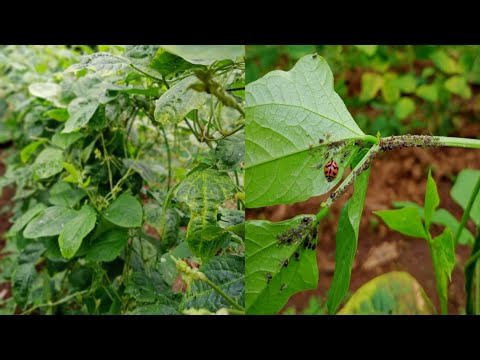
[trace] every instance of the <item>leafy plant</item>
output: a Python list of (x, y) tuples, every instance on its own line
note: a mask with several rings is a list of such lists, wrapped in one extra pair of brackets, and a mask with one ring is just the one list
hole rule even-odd
[(14, 301), (9, 302), (9, 312), (52, 314), (170, 314), (216, 312), (242, 314), (244, 310), (244, 202), (243, 188), (244, 126), (244, 46), (164, 46), (154, 45), (112, 46), (100, 45), (96, 47), (37, 46), (0, 46), (0, 103), (7, 105), (0, 115), (0, 137), (14, 143), (7, 159), (7, 172), (0, 180), (0, 189), (8, 185), (15, 185), (12, 226), (7, 233), (7, 246), (1, 255), (3, 278), (12, 283)]
[[(408, 135), (383, 137), (365, 134), (358, 126), (334, 88), (333, 75), (325, 60), (315, 53), (302, 57), (289, 72), (275, 70), (246, 86), (246, 100), (246, 206), (252, 208), (280, 204), (289, 204), (330, 192), (328, 200), (324, 201), (316, 215), (301, 215), (279, 223), (262, 220), (247, 221), (246, 227), (246, 309), (248, 313), (277, 313), (293, 293), (317, 287), (318, 271), (314, 255), (301, 254), (294, 256), (298, 248), (311, 249), (312, 238), (315, 249), (318, 228), (333, 202), (343, 195), (352, 183), (355, 187), (354, 195), (342, 208), (337, 235), (336, 267), (327, 302), (329, 313), (335, 313), (349, 288), (350, 275), (357, 246), (359, 225), (369, 177), (369, 168), (378, 153), (408, 147), (434, 147), (451, 146), (480, 149), (480, 140), (436, 136)], [(440, 295), (444, 297), (447, 282), (452, 270), (454, 258), (453, 237), (450, 230), (433, 239), (428, 231), (439, 202), (435, 184), (430, 174), (427, 190), (423, 223), (417, 208), (403, 208), (390, 219), (391, 213), (380, 213), (406, 235), (424, 238), (429, 242), (435, 265)], [(339, 167), (337, 177), (329, 180), (324, 173), (324, 164), (330, 160), (335, 161)], [(408, 81), (402, 80), (402, 87), (411, 90)], [(299, 227), (303, 218), (308, 220), (304, 229)], [(347, 167), (352, 167), (351, 172), (343, 179)], [(393, 96), (388, 89), (383, 91)], [(292, 261), (292, 254), (298, 261)]]

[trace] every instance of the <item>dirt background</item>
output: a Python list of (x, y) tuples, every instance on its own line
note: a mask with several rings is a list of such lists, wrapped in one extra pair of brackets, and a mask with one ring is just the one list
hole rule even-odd
[[(426, 240), (411, 238), (390, 230), (372, 211), (391, 209), (393, 201), (412, 201), (423, 205), (428, 167), (432, 166), (432, 173), (437, 185), (441, 201), (439, 207), (447, 209), (460, 221), (463, 211), (460, 206), (455, 203), (449, 194), (453, 184), (452, 178), (465, 168), (480, 169), (480, 152), (472, 149), (446, 148), (429, 149), (411, 148), (384, 153), (377, 157), (373, 163), (364, 210), (360, 226), (358, 247), (351, 278), (350, 291), (354, 292), (366, 282), (383, 273), (396, 270), (408, 272), (418, 280), (436, 307), (440, 311), (432, 262)], [(346, 194), (333, 204), (329, 216), (320, 223), (317, 251), (317, 260), (319, 267), (319, 284), (316, 290), (300, 292), (291, 298), (283, 309), (293, 306), (298, 312), (306, 308), (310, 297), (318, 296), (324, 301), (332, 280), (335, 263), (335, 237), (340, 210), (352, 193), (351, 187)], [(317, 213), (321, 202), (326, 200), (326, 196), (313, 197), (307, 201), (290, 205), (280, 205), (256, 209), (248, 209), (246, 215), (247, 219), (266, 219), (277, 222), (301, 214), (312, 214)], [(459, 245), (457, 249), (457, 265), (454, 270), (449, 288), (449, 314), (464, 313), (465, 299), (463, 265), (470, 253), (469, 247)], [(480, 123), (465, 123), (457, 136), (477, 138), (480, 134)], [(436, 235), (440, 234), (442, 228), (434, 227), (432, 232)], [(468, 227), (473, 233), (474, 227), (470, 220)]]

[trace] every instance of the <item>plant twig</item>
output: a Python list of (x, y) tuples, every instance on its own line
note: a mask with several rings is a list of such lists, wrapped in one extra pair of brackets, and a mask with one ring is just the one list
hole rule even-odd
[(91, 290), (89, 289), (81, 291), (80, 291), (67, 296), (57, 301), (52, 303), (40, 304), (33, 307), (23, 312), (22, 315), (25, 315), (30, 313), (39, 308), (46, 307), (51, 307), (59, 305), (68, 301), (77, 296), (82, 295), (89, 292)]

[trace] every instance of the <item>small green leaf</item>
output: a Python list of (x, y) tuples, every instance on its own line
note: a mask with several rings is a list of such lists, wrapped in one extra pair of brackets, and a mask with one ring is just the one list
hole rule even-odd
[(60, 122), (64, 122), (68, 119), (69, 115), (67, 109), (60, 108), (58, 109), (53, 109), (48, 111), (44, 113), (44, 116), (48, 117), (52, 119)]
[(438, 85), (434, 84), (426, 84), (419, 86), (416, 91), (416, 95), (427, 101), (432, 102), (437, 102), (438, 100)]
[(390, 272), (379, 276), (368, 282), (357, 290), (338, 314), (345, 315), (351, 314), (374, 315), (407, 315), (422, 314), (424, 315), (435, 314), (435, 308), (419, 283), (409, 274), (405, 272)]
[(150, 67), (156, 70), (165, 77), (170, 74), (177, 72), (182, 72), (190, 68), (192, 68), (192, 64), (182, 58), (171, 53), (165, 50), (160, 48), (155, 55), (150, 64)]
[(21, 216), (15, 220), (13, 226), (9, 229), (9, 234), (15, 234), (20, 231), (36, 216), (46, 208), (45, 204), (39, 203), (27, 211)]
[(458, 76), (453, 76), (446, 80), (444, 84), (445, 88), (450, 92), (457, 95), (461, 96), (464, 99), (470, 99), (472, 96), (472, 92), (470, 87), (467, 82), (467, 80), (465, 77), (456, 75)]
[(87, 194), (84, 190), (76, 188), (72, 188), (70, 184), (63, 182), (59, 182), (52, 186), (50, 190), (49, 202), (53, 205), (65, 206), (71, 208), (78, 204), (79, 201), (84, 198)]
[[(474, 188), (477, 181), (480, 176), (480, 170), (464, 169), (459, 174), (451, 190), (450, 194), (455, 201), (465, 210), (467, 206)], [(480, 194), (477, 194), (477, 196), (473, 203), (470, 213), (470, 217), (477, 227), (480, 226)]]
[(179, 214), (176, 210), (172, 208), (168, 208), (161, 218), (159, 225), (157, 229), (161, 237), (162, 244), (168, 248), (173, 246), (177, 244), (179, 234), (180, 218)]
[(430, 227), (430, 223), (434, 212), (439, 205), (440, 204), (440, 200), (437, 189), (437, 186), (431, 174), (431, 169), (429, 169), (425, 197), (425, 205), (424, 209), (425, 227), (427, 232)]
[(34, 174), (41, 179), (45, 179), (50, 177), (59, 173), (63, 170), (63, 152), (60, 150), (52, 148), (47, 148), (41, 151), (32, 166)]
[(363, 52), (370, 57), (374, 55), (377, 51), (378, 45), (355, 45), (359, 50)]
[[(452, 234), (456, 234), (459, 225), (459, 221), (448, 211), (444, 209), (437, 209), (433, 215), (432, 219), (432, 223), (442, 225), (450, 229)], [(462, 230), (459, 240), (459, 243), (463, 245), (473, 245), (474, 241), (474, 238), (471, 232), (465, 227)]]
[(97, 239), (93, 241), (87, 253), (86, 260), (94, 262), (108, 262), (112, 261), (119, 256), (121, 252), (126, 245), (128, 241), (128, 231), (123, 229), (113, 229), (100, 235)]
[(163, 124), (176, 124), (183, 120), (190, 111), (201, 108), (208, 98), (208, 94), (201, 92), (197, 92), (189, 87), (198, 80), (195, 76), (190, 76), (177, 83), (165, 92), (160, 98), (156, 100), (154, 116), (157, 121)]
[(362, 75), (361, 83), (362, 82), (361, 88), (360, 101), (365, 102), (375, 98), (378, 92), (382, 88), (383, 82), (383, 78), (380, 74), (365, 72)]
[(457, 61), (451, 57), (447, 55), (444, 51), (436, 51), (430, 56), (434, 64), (442, 71), (447, 74), (456, 74), (461, 72), (461, 69)]
[(414, 102), (411, 98), (407, 97), (402, 97), (395, 105), (395, 116), (401, 120), (405, 119), (409, 116), (414, 112), (416, 107)]
[(45, 209), (37, 216), (29, 222), (22, 235), (27, 238), (35, 238), (53, 236), (59, 235), (66, 223), (73, 219), (77, 216), (77, 212), (71, 209), (61, 206), (53, 206)]
[(387, 103), (395, 103), (400, 97), (400, 90), (397, 84), (397, 74), (395, 73), (389, 72), (384, 75), (382, 89), (382, 94), (384, 98)]
[(442, 234), (433, 239), (432, 256), (437, 282), (437, 289), (439, 294), (442, 311), (442, 315), (448, 313), (448, 283), (451, 278), (451, 274), (455, 264), (455, 254), (453, 237), (449, 229), (447, 227)]
[(210, 238), (209, 240), (202, 238), (202, 231), (207, 227), (212, 226), (217, 227), (217, 214), (219, 205), (232, 196), (234, 189), (234, 185), (228, 174), (212, 169), (199, 169), (190, 173), (180, 184), (176, 191), (176, 196), (179, 201), (184, 202), (189, 206), (191, 212), (191, 216), (187, 231), (187, 242), (193, 254), (199, 257), (206, 258), (214, 255), (224, 238), (220, 230), (218, 238)]
[(95, 226), (97, 216), (95, 210), (87, 204), (79, 211), (78, 211), (75, 217), (66, 223), (58, 238), (60, 249), (63, 257), (69, 259), (73, 257), (80, 247), (84, 238), (92, 231)]
[(422, 238), (426, 239), (425, 231), (421, 220), (419, 211), (415, 208), (410, 207), (406, 207), (398, 210), (394, 210), (374, 211), (373, 213), (381, 217), (388, 227), (403, 234), (408, 236)]
[(238, 57), (245, 56), (245, 47), (242, 45), (161, 45), (161, 47), (171, 53), (181, 57), (193, 64), (210, 65), (215, 61), (227, 59), (234, 60)]
[[(247, 314), (274, 314), (281, 310), (291, 296), (298, 292), (311, 289), (316, 289), (318, 284), (318, 270), (315, 250), (305, 249), (300, 240), (294, 241), (290, 244), (279, 245), (278, 236), (291, 229), (298, 229), (305, 217), (310, 217), (301, 215), (285, 221), (274, 223), (262, 220), (247, 221), (245, 225), (246, 271), (246, 282), (245, 297)], [(288, 259), (288, 267), (284, 266), (284, 261)]]
[[(215, 256), (201, 266), (200, 271), (204, 273), (208, 279), (221, 288), (224, 293), (225, 293), (237, 303), (244, 307), (245, 299), (245, 258), (231, 255)], [(230, 308), (233, 306), (221, 296), (209, 285), (201, 281), (195, 279), (191, 284), (183, 300), (182, 306), (184, 309), (193, 308), (204, 308), (212, 311), (216, 311), (222, 308)]]
[(128, 228), (138, 227), (142, 225), (143, 214), (142, 207), (139, 201), (133, 196), (127, 193), (124, 193), (112, 202), (103, 214), (106, 219), (112, 223), (116, 225), (121, 227)]
[(400, 76), (395, 80), (397, 88), (402, 92), (405, 93), (412, 93), (414, 92), (416, 88), (417, 82), (415, 75), (411, 74), (408, 74)]
[(243, 133), (238, 133), (221, 140), (218, 142), (216, 147), (214, 151), (214, 155), (216, 160), (217, 168), (222, 169), (229, 170), (237, 168), (244, 160), (245, 150), (245, 137)]
[(28, 88), (30, 93), (34, 96), (45, 99), (49, 100), (56, 97), (60, 94), (61, 90), (61, 86), (57, 84), (53, 83), (34, 83), (28, 86)]
[(371, 168), (360, 174), (355, 181), (354, 188), (354, 193), (352, 197), (343, 207), (340, 215), (336, 237), (335, 269), (333, 278), (328, 295), (327, 306), (330, 314), (334, 314), (343, 299), (349, 288), (353, 261), (357, 251), (358, 237), (359, 227), (365, 200)]
[(31, 143), (22, 149), (20, 153), (20, 157), (23, 164), (27, 163), (29, 159), (35, 152), (38, 147), (47, 141), (46, 139), (42, 139)]
[(32, 242), (25, 247), (20, 254), (18, 258), (18, 264), (21, 265), (27, 263), (35, 264), (41, 256), (46, 250), (46, 248), (44, 244), (40, 242)]
[(95, 100), (88, 99), (80, 97), (75, 99), (69, 104), (68, 109), (70, 116), (66, 123), (62, 133), (70, 133), (76, 131), (85, 126), (86, 126), (97, 110), (99, 106), (99, 102)]

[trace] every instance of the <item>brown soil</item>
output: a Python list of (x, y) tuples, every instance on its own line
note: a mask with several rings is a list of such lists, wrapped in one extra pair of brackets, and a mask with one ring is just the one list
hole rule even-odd
[[(480, 152), (475, 150), (454, 148), (430, 149), (411, 148), (385, 153), (379, 156), (373, 163), (363, 215), (360, 226), (358, 249), (351, 278), (350, 291), (353, 292), (366, 282), (383, 273), (396, 270), (407, 272), (416, 277), (439, 311), (439, 302), (436, 290), (435, 278), (428, 246), (425, 240), (410, 238), (390, 230), (372, 211), (392, 208), (392, 201), (413, 201), (423, 205), (426, 181), (429, 165), (437, 184), (441, 201), (440, 207), (448, 210), (459, 220), (464, 212), (449, 195), (452, 185), (452, 178), (465, 168), (480, 169)], [(339, 215), (342, 206), (352, 193), (352, 188), (332, 206), (329, 216), (320, 223), (320, 235), (317, 250), (317, 259), (319, 267), (319, 281), (317, 290), (300, 292), (290, 299), (285, 308), (293, 306), (300, 312), (308, 305), (309, 297), (318, 296), (325, 300), (333, 275), (335, 260), (335, 237)], [(273, 221), (280, 221), (301, 214), (318, 212), (320, 202), (326, 200), (326, 195), (309, 199), (308, 201), (291, 205), (280, 205), (264, 208), (247, 210), (247, 219), (267, 219)], [(465, 306), (464, 278), (462, 267), (470, 252), (467, 246), (458, 246), (457, 253), (458, 266), (454, 270), (449, 288), (449, 313), (456, 314), (461, 313)], [(468, 135), (462, 132), (459, 136), (479, 137), (480, 131), (480, 124), (476, 123), (468, 126)], [(434, 228), (432, 232), (435, 236), (440, 233), (441, 228)], [(469, 223), (468, 227), (473, 231), (473, 224)]]

